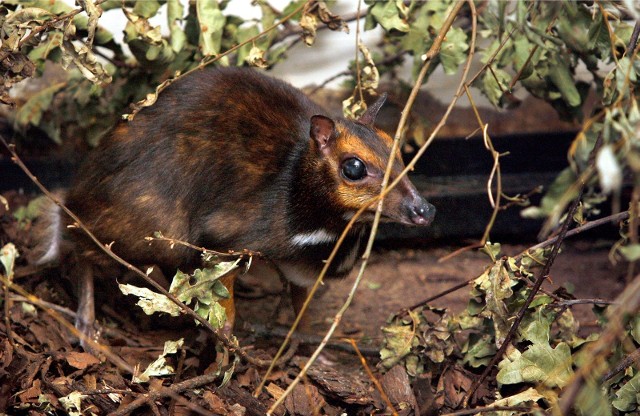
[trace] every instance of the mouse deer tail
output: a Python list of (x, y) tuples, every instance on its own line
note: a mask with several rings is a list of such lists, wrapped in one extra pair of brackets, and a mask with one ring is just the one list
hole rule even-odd
[[(49, 198), (42, 204), (41, 213), (38, 219), (35, 232), (36, 244), (35, 252), (33, 257), (35, 265), (43, 265), (59, 261), (62, 253), (63, 235), (63, 213), (61, 208)], [(64, 200), (64, 193), (59, 191), (55, 194), (60, 200)]]

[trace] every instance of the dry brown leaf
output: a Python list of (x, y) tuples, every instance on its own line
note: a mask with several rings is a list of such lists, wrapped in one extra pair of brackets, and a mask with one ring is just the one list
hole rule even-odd
[(65, 355), (65, 359), (69, 365), (77, 369), (85, 369), (90, 366), (100, 363), (100, 360), (91, 354), (84, 352), (71, 352)]

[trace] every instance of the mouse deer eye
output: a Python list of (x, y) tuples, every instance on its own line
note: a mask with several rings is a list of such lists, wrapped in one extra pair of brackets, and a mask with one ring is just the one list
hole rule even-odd
[(357, 181), (363, 179), (367, 175), (367, 171), (365, 163), (357, 157), (352, 157), (347, 159), (342, 163), (342, 167), (341, 169), (343, 177), (351, 181)]

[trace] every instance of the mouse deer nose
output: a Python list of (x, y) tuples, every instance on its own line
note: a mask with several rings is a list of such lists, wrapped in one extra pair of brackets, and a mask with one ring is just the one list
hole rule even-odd
[(435, 216), (436, 209), (433, 205), (426, 201), (426, 199), (421, 196), (416, 194), (414, 199), (409, 206), (409, 216), (412, 223), (416, 225), (425, 226), (429, 225), (433, 220)]

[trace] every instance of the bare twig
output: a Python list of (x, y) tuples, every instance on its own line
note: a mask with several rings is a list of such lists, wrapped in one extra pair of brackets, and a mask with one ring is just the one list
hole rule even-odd
[[(215, 373), (212, 373), (192, 378), (165, 388), (161, 388), (157, 390), (152, 390), (145, 394), (140, 396), (128, 405), (121, 408), (110, 414), (113, 416), (123, 416), (131, 414), (135, 410), (146, 404), (162, 398), (173, 397), (185, 391), (194, 389), (213, 383), (218, 378)], [(203, 414), (211, 414), (209, 411)]]
[(487, 406), (485, 407), (478, 407), (470, 409), (466, 409), (450, 413), (443, 414), (440, 416), (460, 416), (473, 415), (477, 413), (481, 413), (502, 411), (523, 412), (530, 412), (534, 409), (520, 406)]
[[(387, 192), (398, 184), (402, 178), (415, 164), (438, 133), (461, 93), (461, 85), (445, 115), (430, 137), (412, 160), (397, 178), (388, 186), (393, 159), (390, 158), (382, 183), (378, 206), (361, 266), (358, 275), (346, 300), (335, 316), (333, 324), (327, 332), (322, 342), (311, 356), (298, 375), (287, 388), (283, 394), (270, 408), (267, 414), (271, 414), (283, 402), (286, 397), (301, 380), (333, 334), (339, 324), (344, 313), (350, 304), (364, 272), (371, 252), (382, 210), (382, 201)], [(402, 114), (394, 139), (390, 154), (394, 154), (399, 145), (400, 139), (409, 115), (409, 111), (417, 95), (432, 60), (437, 55), (445, 36), (465, 2), (464, 0), (460, 0), (455, 5), (443, 24), (430, 49), (425, 55), (425, 62), (419, 74)], [(473, 12), (473, 25), (471, 45), (468, 59), (462, 77), (462, 85), (466, 79), (475, 48), (476, 24), (475, 6), (472, 1), (468, 1), (469, 6)], [(328, 265), (335, 255), (338, 245), (346, 234), (346, 228), (317, 280), (312, 290), (316, 289), (327, 270)], [(312, 293), (310, 293), (294, 325), (299, 321), (302, 314), (308, 305)], [(356, 217), (354, 216), (347, 228), (351, 226)], [(363, 210), (362, 208), (357, 215)]]
[(562, 307), (567, 306), (571, 306), (583, 304), (607, 305), (613, 305), (617, 302), (603, 299), (596, 298), (594, 299), (572, 299), (559, 301), (552, 304), (552, 306), (558, 306)]
[(631, 353), (622, 358), (622, 360), (612, 369), (608, 372), (602, 377), (602, 381), (605, 382), (609, 380), (615, 376), (615, 375), (624, 370), (628, 367), (640, 360), (640, 347)]
[(638, 41), (638, 39), (640, 35), (640, 21), (636, 21), (633, 31), (626, 49), (625, 54), (628, 54), (629, 52), (633, 53), (635, 51)]
[(393, 416), (399, 416), (385, 391), (377, 378), (375, 377), (363, 355), (361, 354), (359, 349), (354, 339), (350, 338), (346, 340), (352, 347), (356, 353), (361, 362), (362, 366), (373, 384), (387, 406), (387, 410), (391, 412)]
[(251, 257), (262, 257), (261, 252), (246, 249), (239, 251), (230, 250), (227, 252), (220, 252), (208, 249), (204, 247), (197, 246), (189, 242), (165, 236), (159, 233), (149, 237), (145, 237), (145, 241), (161, 241), (169, 243), (172, 247), (175, 245), (181, 245), (206, 254), (210, 254), (214, 256), (223, 257), (231, 257), (236, 258), (240, 257), (244, 258)]

